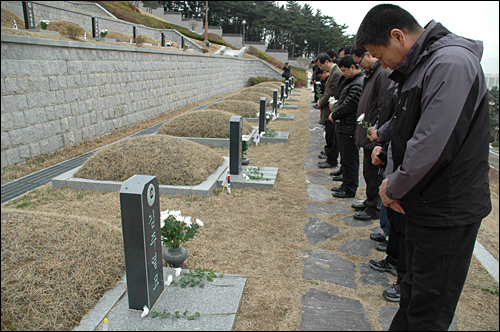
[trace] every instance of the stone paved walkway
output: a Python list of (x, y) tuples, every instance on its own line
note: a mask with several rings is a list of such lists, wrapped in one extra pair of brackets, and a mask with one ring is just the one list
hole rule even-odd
[[(325, 145), (324, 128), (318, 124), (320, 112), (311, 106), (308, 126), (312, 137), (308, 141), (306, 162), (304, 166), (306, 180), (309, 184), (307, 190), (310, 201), (307, 206), (310, 217), (304, 228), (304, 233), (311, 244), (318, 244), (331, 238), (336, 237), (344, 242), (336, 251), (328, 251), (320, 248), (301, 252), (303, 259), (303, 278), (331, 283), (354, 290), (367, 286), (382, 286), (384, 290), (392, 284), (388, 273), (380, 272), (369, 267), (369, 255), (375, 248), (376, 242), (369, 239), (369, 233), (374, 232), (380, 232), (379, 220), (369, 221), (357, 221), (352, 217), (356, 211), (350, 207), (354, 203), (361, 202), (359, 192), (365, 192), (359, 188), (357, 197), (352, 199), (337, 199), (335, 204), (320, 204), (326, 200), (332, 198), (332, 193), (329, 188), (340, 185), (340, 182), (334, 183), (329, 173), (337, 169), (320, 169), (317, 164), (320, 160), (318, 156)], [(356, 331), (379, 330), (378, 326), (374, 328), (367, 318), (367, 309), (360, 299), (342, 296), (311, 287), (302, 296), (301, 320), (300, 325), (301, 330), (330, 331), (340, 331), (351, 330)], [(384, 330), (388, 330), (393, 317), (398, 308), (398, 304), (386, 301), (387, 305), (383, 305), (378, 308), (377, 321)], [(334, 220), (339, 220), (358, 230), (365, 229), (365, 238), (351, 238), (343, 234), (341, 225), (333, 225), (331, 215), (340, 215)], [(382, 297), (379, 287), (373, 287), (373, 292), (369, 295)], [(362, 161), (360, 167), (360, 188), (366, 187), (362, 174)], [(456, 318), (449, 329), (456, 330)], [(365, 263), (359, 263), (360, 259), (367, 257)], [(303, 89), (304, 93), (310, 92)]]

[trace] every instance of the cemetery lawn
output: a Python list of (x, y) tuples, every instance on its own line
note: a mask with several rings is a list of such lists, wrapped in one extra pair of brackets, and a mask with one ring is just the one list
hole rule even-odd
[[(341, 220), (349, 215), (314, 215), (322, 220), (339, 228), (340, 233), (325, 241), (314, 244), (309, 243), (303, 231), (311, 216), (307, 211), (309, 199), (305, 177), (306, 149), (310, 135), (308, 128), (310, 92), (303, 87), (298, 109), (287, 109), (285, 113), (295, 115), (295, 120), (270, 122), (270, 129), (290, 132), (288, 143), (250, 145), (247, 154), (251, 166), (280, 167), (274, 190), (248, 189), (233, 189), (231, 195), (217, 188), (209, 198), (194, 196), (160, 196), (160, 210), (182, 210), (182, 215), (202, 220), (206, 226), (200, 228), (197, 237), (185, 244), (189, 254), (185, 264), (186, 268), (202, 268), (224, 273), (249, 276), (235, 326), (235, 330), (300, 330), (301, 297), (309, 288), (316, 288), (342, 296), (360, 300), (367, 314), (367, 319), (376, 331), (383, 329), (377, 320), (380, 307), (398, 305), (387, 301), (381, 295), (384, 287), (358, 285), (357, 290), (326, 282), (304, 279), (301, 251), (319, 249), (328, 250), (359, 265), (373, 259), (382, 259), (384, 254), (373, 249), (368, 257), (352, 256), (338, 252), (339, 247), (352, 238), (368, 238), (372, 228), (378, 225), (378, 220), (371, 227), (352, 227)], [(47, 185), (1, 207), (2, 265), (2, 330), (28, 330), (41, 329), (66, 330), (74, 328), (85, 314), (92, 309), (105, 290), (112, 288), (125, 275), (119, 197), (118, 193), (81, 192), (69, 189), (52, 190), (51, 185)], [(482, 289), (498, 290), (498, 283), (490, 276), (474, 256), (468, 277), (456, 312), (459, 330), (498, 330), (499, 296)], [(478, 239), (498, 261), (499, 249), (498, 193), (492, 192), (493, 212), (483, 220)], [(221, 156), (228, 156), (228, 148), (210, 148)], [(332, 204), (340, 202), (333, 197), (317, 204)], [(360, 187), (355, 198), (364, 199), (365, 190)], [(123, 133), (106, 139), (117, 139), (127, 135)], [(87, 142), (93, 149), (99, 142)], [(387, 273), (391, 282), (395, 282), (395, 277)], [(328, 189), (332, 187), (332, 182), (323, 185)], [(186, 308), (169, 308), (174, 311)]]

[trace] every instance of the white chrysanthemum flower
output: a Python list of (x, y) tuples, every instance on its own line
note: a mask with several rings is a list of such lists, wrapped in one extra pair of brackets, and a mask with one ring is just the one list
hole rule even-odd
[(175, 217), (180, 216), (181, 216), (181, 211), (179, 210), (170, 210), (169, 214)]
[(180, 276), (182, 269), (180, 266), (179, 268), (175, 268), (175, 275), (176, 277)]
[(364, 112), (363, 114), (362, 114), (358, 117), (357, 122), (358, 124), (362, 124), (365, 116)]
[(204, 226), (204, 224), (200, 219), (196, 219), (196, 224), (198, 224), (200, 226)]
[(192, 223), (191, 221), (191, 217), (190, 216), (188, 217), (184, 217), (184, 218), (183, 222), (189, 227), (191, 227)]
[(172, 282), (172, 275), (170, 275), (166, 278), (168, 279), (164, 282), (165, 286), (169, 286)]
[(149, 314), (149, 310), (147, 306), (145, 305), (143, 308), (143, 313), (141, 315), (142, 318), (147, 316)]

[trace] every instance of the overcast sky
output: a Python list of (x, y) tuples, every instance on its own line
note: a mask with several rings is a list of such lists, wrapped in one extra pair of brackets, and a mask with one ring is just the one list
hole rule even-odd
[[(464, 37), (483, 41), (484, 50), (481, 63), (485, 73), (499, 74), (499, 1), (456, 2), (442, 1), (394, 1), (390, 2), (368, 1), (298, 1), (302, 6), (307, 3), (314, 8), (313, 13), (319, 8), (323, 15), (331, 16), (340, 25), (344, 24), (349, 27), (345, 30), (349, 34), (355, 34), (362, 20), (368, 11), (377, 4), (386, 3), (396, 4), (411, 13), (423, 28), (432, 19), (443, 24), (451, 32)], [(286, 4), (286, 1), (278, 1), (279, 5)]]

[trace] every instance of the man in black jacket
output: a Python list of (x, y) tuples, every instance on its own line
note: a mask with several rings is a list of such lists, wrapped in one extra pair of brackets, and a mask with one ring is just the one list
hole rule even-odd
[(433, 20), (423, 29), (410, 13), (395, 5), (385, 4), (373, 7), (364, 18), (356, 35), (356, 47), (365, 46), (370, 53), (381, 61), (382, 66), (394, 69), (390, 78), (399, 83), (395, 114), (392, 125), (392, 140), (389, 147), (386, 175), (379, 192), (384, 205), (406, 215), (406, 234), (407, 272), (402, 281), (400, 307), (392, 322), (390, 330), (447, 330), (452, 320), (468, 271), (479, 227), (483, 218), (491, 212), (489, 181), (489, 145), (490, 127), (487, 90), (484, 73), (480, 64), (483, 48), (482, 42), (457, 36)]
[(351, 55), (347, 55), (340, 60), (338, 65), (342, 72), (345, 78), (342, 85), (340, 95), (337, 103), (335, 107), (331, 106), (332, 112), (328, 117), (331, 122), (338, 122), (336, 126), (340, 145), (340, 151), (342, 158), (342, 184), (338, 191), (334, 191), (333, 196), (339, 198), (351, 198), (355, 197), (358, 185), (359, 163), (359, 150), (355, 143), (356, 121), (356, 113), (362, 90), (363, 81), (366, 74), (360, 69), (358, 64), (354, 61)]

